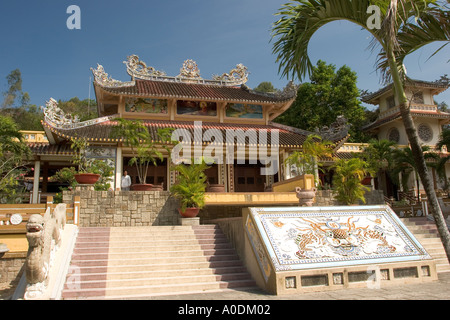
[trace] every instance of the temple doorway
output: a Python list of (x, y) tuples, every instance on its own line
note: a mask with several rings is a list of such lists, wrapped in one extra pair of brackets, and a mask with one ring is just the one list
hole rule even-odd
[(235, 164), (234, 166), (235, 178), (235, 192), (265, 192), (265, 187), (266, 177), (262, 175), (260, 169), (264, 166), (259, 163), (257, 164)]
[[(163, 182), (163, 189), (167, 191), (167, 159), (162, 160), (164, 161), (157, 160), (157, 166), (150, 164), (147, 172), (146, 183), (150, 184), (159, 185)], [(128, 165), (130, 158), (125, 157), (124, 160), (124, 166), (122, 170), (127, 171), (131, 178), (133, 184), (140, 184), (137, 172), (136, 166), (132, 166)]]

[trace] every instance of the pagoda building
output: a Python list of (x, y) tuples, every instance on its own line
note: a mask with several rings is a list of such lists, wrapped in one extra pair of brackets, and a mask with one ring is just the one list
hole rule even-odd
[[(419, 141), (422, 145), (430, 147), (431, 150), (436, 151), (436, 146), (442, 134), (443, 126), (450, 124), (450, 113), (440, 111), (434, 101), (434, 96), (444, 91), (449, 87), (449, 83), (443, 79), (434, 82), (406, 78), (404, 85), (409, 107), (418, 135)], [(377, 91), (363, 96), (362, 100), (367, 103), (378, 106), (379, 115), (375, 121), (365, 126), (363, 130), (371, 133), (380, 140), (384, 139), (392, 141), (401, 146), (407, 147), (409, 143), (400, 112), (399, 102), (395, 96), (393, 84), (390, 84)], [(385, 191), (385, 195), (397, 197), (397, 188), (392, 182), (387, 173), (379, 182), (379, 187)], [(442, 188), (434, 168), (431, 169), (436, 190)], [(416, 182), (413, 174), (408, 184), (411, 190), (416, 188)], [(450, 177), (450, 164), (446, 164), (446, 169), (447, 177)], [(441, 157), (448, 155), (446, 150), (440, 150)], [(423, 192), (421, 183), (419, 191)]]
[[(81, 122), (75, 117), (65, 114), (51, 98), (44, 109), (45, 116), (43, 124), (49, 143), (32, 146), (35, 156), (35, 179), (40, 172), (44, 180), (48, 179), (48, 168), (64, 165), (69, 167), (72, 154), (70, 148), (70, 139), (85, 138), (90, 143), (92, 157), (106, 159), (116, 169), (111, 188), (119, 191), (122, 172), (127, 171), (134, 183), (138, 183), (136, 170), (127, 164), (132, 155), (122, 139), (113, 139), (111, 133), (119, 118), (139, 120), (143, 122), (157, 142), (157, 130), (163, 128), (173, 128), (176, 139), (202, 155), (212, 149), (215, 162), (206, 172), (209, 184), (222, 186), (225, 192), (265, 192), (274, 183), (287, 179), (283, 162), (292, 150), (299, 150), (307, 136), (312, 132), (277, 124), (271, 121), (290, 107), (296, 96), (296, 88), (291, 81), (282, 91), (275, 93), (256, 92), (245, 85), (249, 74), (246, 67), (240, 63), (228, 73), (213, 76), (210, 80), (201, 78), (197, 64), (192, 60), (185, 60), (178, 76), (169, 76), (139, 60), (138, 56), (132, 55), (124, 62), (131, 80), (124, 82), (111, 78), (100, 64), (92, 70), (99, 118)], [(176, 181), (175, 171), (170, 170), (173, 163), (166, 151), (164, 161), (159, 161), (157, 166), (149, 166), (146, 183), (162, 185), (165, 191)], [(348, 137), (347, 131), (334, 127), (324, 134), (332, 140), (338, 149)]]

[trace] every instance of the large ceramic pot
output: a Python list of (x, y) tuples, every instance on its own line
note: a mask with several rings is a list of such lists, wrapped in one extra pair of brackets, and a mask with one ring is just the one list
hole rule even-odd
[(162, 184), (154, 185), (153, 186), (151, 190), (154, 191), (163, 191), (164, 189), (163, 182)]
[(208, 187), (208, 192), (225, 192), (225, 188), (224, 184), (209, 184)]
[(100, 174), (86, 173), (83, 173), (79, 174), (75, 174), (74, 177), (76, 181), (80, 184), (85, 184), (90, 185), (94, 184), (99, 180), (100, 176)]
[(0, 243), (0, 258), (6, 253), (9, 251), (9, 250), (6, 244), (2, 243)]
[(180, 208), (178, 210), (181, 216), (185, 218), (192, 218), (197, 216), (198, 214), (200, 209), (198, 208), (186, 208), (186, 209), (183, 213)]
[(131, 190), (134, 191), (149, 191), (153, 190), (153, 184), (134, 184), (132, 185), (131, 186)]
[(308, 189), (301, 189), (300, 187), (296, 187), (296, 195), (299, 200), (299, 205), (302, 206), (312, 206), (312, 204), (313, 204), (316, 192), (316, 188)]

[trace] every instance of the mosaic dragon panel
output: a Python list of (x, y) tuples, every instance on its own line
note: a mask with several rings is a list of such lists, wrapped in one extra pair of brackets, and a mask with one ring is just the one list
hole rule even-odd
[(286, 208), (271, 208), (271, 212), (265, 213), (264, 208), (252, 208), (252, 215), (260, 229), (276, 270), (287, 270), (320, 267), (324, 267), (412, 260), (429, 259), (429, 256), (420, 244), (396, 217), (394, 213), (385, 207), (379, 207), (372, 210), (333, 210), (327, 211), (325, 207), (320, 210), (304, 210), (300, 209), (283, 212)]

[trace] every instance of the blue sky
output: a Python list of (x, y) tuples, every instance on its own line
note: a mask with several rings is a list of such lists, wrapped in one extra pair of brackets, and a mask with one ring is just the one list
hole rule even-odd
[[(130, 54), (136, 54), (148, 64), (173, 76), (177, 75), (184, 60), (191, 59), (196, 61), (203, 78), (210, 79), (212, 75), (228, 72), (240, 62), (249, 68), (250, 76), (247, 85), (253, 88), (263, 81), (270, 81), (278, 88), (283, 88), (289, 80), (280, 77), (270, 41), (271, 24), (277, 19), (274, 15), (286, 0), (146, 0), (119, 1), (115, 0), (49, 0), (31, 1), (0, 1), (0, 33), (2, 44), (0, 50), (0, 93), (7, 90), (5, 76), (18, 67), (22, 72), (23, 90), (29, 93), (33, 104), (42, 105), (51, 97), (65, 100), (77, 96), (82, 99), (87, 98), (91, 87), (91, 98), (95, 97), (92, 88), (90, 68), (100, 63), (113, 78), (124, 81), (130, 80), (123, 63)], [(320, 59), (333, 64), (338, 68), (345, 64), (358, 73), (358, 88), (374, 91), (381, 87), (380, 78), (375, 69), (376, 52), (371, 53), (367, 48), (370, 42), (369, 34), (349, 22), (332, 22), (318, 31), (310, 44), (309, 53), (314, 64)], [(416, 79), (436, 80), (445, 73), (450, 74), (450, 45), (426, 62), (438, 44), (432, 44), (407, 58), (406, 65), (409, 76)], [(81, 30), (69, 30), (65, 24), (70, 15), (65, 12), (70, 5), (78, 5), (81, 10)], [(446, 101), (450, 106), (450, 89), (436, 97), (437, 102)]]

